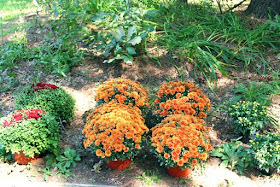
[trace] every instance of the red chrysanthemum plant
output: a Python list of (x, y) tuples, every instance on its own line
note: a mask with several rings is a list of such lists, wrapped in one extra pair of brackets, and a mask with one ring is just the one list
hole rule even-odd
[(162, 120), (162, 122), (152, 128), (152, 136), (150, 140), (152, 149), (151, 149), (158, 159), (161, 165), (163, 165), (168, 168), (171, 167), (175, 167), (179, 166), (181, 169), (190, 168), (195, 165), (200, 161), (205, 161), (209, 156), (208, 152), (212, 149), (208, 133), (208, 129), (205, 125), (204, 120), (194, 116), (178, 114), (174, 114), (169, 116)]
[(159, 121), (165, 117), (171, 114), (180, 114), (191, 115), (196, 116), (200, 118), (206, 118), (206, 114), (210, 109), (211, 105), (210, 104), (210, 100), (204, 95), (202, 91), (191, 82), (185, 82), (179, 81), (177, 82), (171, 82), (162, 84), (158, 92), (157, 93), (157, 97), (154, 102), (153, 105)]
[(43, 83), (39, 82), (40, 83), (32, 84), (31, 86), (31, 90), (28, 90), (27, 93), (28, 95), (31, 91), (33, 93), (38, 91), (40, 90), (47, 89), (54, 90), (60, 88), (55, 85), (47, 83)]
[(58, 145), (60, 140), (59, 127), (58, 123), (53, 116), (40, 109), (24, 109), (20, 110), (17, 110), (6, 117), (0, 118), (0, 143), (7, 151), (11, 151), (13, 154), (22, 152), (27, 157), (33, 158), (35, 154), (40, 154), (46, 151), (54, 152), (57, 153)]
[(43, 110), (37, 109), (25, 109), (23, 110), (18, 110), (16, 111), (7, 118), (9, 119), (5, 119), (3, 124), (1, 124), (5, 127), (8, 127), (12, 125), (14, 123), (23, 120), (32, 119), (32, 118), (37, 120), (38, 118), (42, 116), (42, 114), (46, 114), (45, 113)]
[(35, 83), (31, 85), (26, 86), (23, 90), (19, 92), (15, 99), (15, 108), (17, 109), (34, 108), (38, 108), (43, 110), (48, 113), (52, 114), (61, 125), (69, 124), (74, 117), (74, 109), (75, 101), (71, 95), (69, 94), (62, 88), (52, 84), (39, 82), (40, 83)]

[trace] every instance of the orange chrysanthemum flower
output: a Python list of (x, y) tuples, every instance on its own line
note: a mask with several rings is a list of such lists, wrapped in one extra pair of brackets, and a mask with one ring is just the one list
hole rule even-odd
[(167, 116), (171, 114), (177, 114), (194, 115), (200, 118), (206, 118), (206, 112), (210, 110), (211, 104), (210, 106), (210, 101), (203, 93), (200, 89), (190, 82), (183, 82), (180, 81), (176, 82), (170, 82), (167, 84), (162, 84), (158, 93), (158, 97), (153, 104), (157, 114), (159, 114), (159, 119), (162, 119)]
[[(177, 114), (173, 114), (163, 119), (161, 123), (152, 128), (151, 146), (154, 148), (154, 152), (159, 160), (161, 160), (166, 163), (166, 167), (172, 167), (175, 165), (185, 168), (195, 164), (200, 160), (206, 160), (208, 157), (208, 152), (211, 148), (208, 130), (205, 126), (205, 121), (197, 117), (189, 115)], [(163, 161), (167, 159), (171, 161)]]
[(198, 161), (196, 160), (198, 159), (193, 159), (192, 162), (193, 165), (196, 165)]
[(126, 146), (123, 150), (124, 152), (128, 152), (129, 150), (128, 146), (127, 148)]
[(105, 156), (108, 157), (112, 156), (111, 155), (111, 151), (110, 150), (106, 150), (105, 152)]
[(96, 101), (100, 103), (106, 103), (111, 101), (114, 100), (122, 104), (127, 103), (133, 104), (141, 109), (148, 106), (149, 104), (149, 99), (147, 90), (139, 83), (138, 82), (127, 79), (120, 78), (116, 78), (108, 81), (105, 81), (98, 89), (96, 95)]
[[(143, 137), (148, 131), (148, 128), (145, 126), (143, 117), (141, 116), (141, 112), (139, 108), (131, 105), (126, 105), (112, 101), (112, 102), (103, 104), (103, 105), (97, 107), (87, 118), (87, 122), (83, 130), (83, 134), (85, 135), (86, 139), (84, 142), (84, 146), (87, 147), (92, 146), (96, 151), (96, 155), (102, 158), (109, 159), (117, 159), (117, 153), (122, 151), (124, 155), (131, 155), (131, 153), (138, 153), (142, 143)], [(132, 140), (135, 144), (130, 144)]]
[(162, 153), (164, 150), (165, 149), (161, 146), (158, 146), (157, 148), (157, 152)]
[(96, 150), (96, 155), (99, 156), (100, 156), (104, 153), (99, 149)]
[(178, 161), (177, 164), (178, 166), (182, 167), (184, 164), (184, 159), (183, 161), (182, 159)]
[(165, 159), (169, 159), (170, 158), (170, 154), (166, 153), (165, 152), (164, 157)]

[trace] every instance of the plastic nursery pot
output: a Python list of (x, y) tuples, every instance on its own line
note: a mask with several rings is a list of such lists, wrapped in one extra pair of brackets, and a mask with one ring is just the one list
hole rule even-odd
[(166, 169), (169, 175), (173, 176), (174, 177), (186, 177), (191, 173), (192, 169), (190, 168), (186, 168), (183, 170), (178, 166), (174, 167), (171, 167), (167, 168), (166, 166)]
[(35, 153), (34, 158), (31, 158), (24, 155), (22, 151), (20, 151), (18, 155), (18, 153), (14, 153), (13, 155), (15, 160), (18, 164), (26, 165), (31, 162), (31, 163), (35, 163), (38, 159), (39, 157), (40, 156), (36, 154)]
[(122, 170), (128, 167), (131, 163), (131, 159), (126, 159), (122, 161), (123, 160), (116, 159), (118, 160), (113, 160), (109, 161), (109, 163), (106, 162), (106, 165), (110, 168), (116, 170)]

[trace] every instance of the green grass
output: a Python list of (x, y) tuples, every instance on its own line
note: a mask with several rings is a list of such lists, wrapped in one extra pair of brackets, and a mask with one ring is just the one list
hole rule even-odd
[(255, 71), (261, 74), (265, 74), (269, 63), (264, 57), (265, 54), (277, 54), (280, 47), (280, 33), (279, 20), (275, 19), (269, 20), (265, 23), (261, 23), (256, 20), (252, 20), (246, 17), (241, 17), (231, 12), (220, 15), (216, 8), (205, 1), (203, 5), (199, 4), (189, 4), (188, 6), (177, 1), (171, 1), (158, 7), (160, 13), (154, 21), (157, 23), (158, 36), (155, 45), (160, 45), (165, 47), (169, 51), (184, 56), (186, 60), (194, 65), (194, 74), (196, 78), (201, 75), (205, 78), (208, 83), (217, 79), (215, 70), (219, 70), (223, 75), (227, 76), (227, 72), (232, 68), (237, 68), (248, 70), (250, 65), (254, 65), (259, 64), (260, 69), (255, 69)]
[(2, 16), (3, 22), (10, 21), (12, 21), (19, 18), (22, 15), (29, 12), (35, 8), (34, 3), (33, 5), (32, 0), (0, 0), (0, 11)]
[(0, 37), (4, 37), (5, 36), (10, 35), (18, 31), (21, 31), (25, 24), (24, 19), (19, 19), (23, 16), (31, 12), (35, 12), (36, 8), (32, 2), (32, 0), (0, 0)]

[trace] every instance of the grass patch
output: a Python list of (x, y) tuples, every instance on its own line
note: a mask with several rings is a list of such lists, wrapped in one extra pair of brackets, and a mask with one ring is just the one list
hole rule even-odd
[[(203, 76), (208, 83), (217, 80), (216, 70), (220, 71), (223, 75), (227, 76), (227, 74), (231, 68), (239, 68), (248, 71), (251, 65), (257, 73), (264, 74), (269, 63), (264, 57), (265, 54), (274, 54), (279, 52), (280, 42), (279, 40), (280, 36), (279, 18), (271, 19), (264, 23), (245, 17), (239, 16), (232, 12), (226, 13), (221, 15), (214, 6), (204, 1), (203, 5), (193, 4), (186, 4), (175, 1), (162, 3), (158, 9), (160, 13), (153, 21), (157, 23), (157, 36), (156, 45), (164, 46), (170, 52), (178, 54), (186, 60), (194, 65), (194, 74), (196, 78)], [(259, 68), (255, 68), (257, 63)]]
[(24, 24), (25, 25), (23, 16), (31, 12), (35, 12), (36, 8), (32, 2), (32, 0), (0, 0), (0, 36), (3, 37), (10, 35), (18, 31), (20, 31), (24, 28)]
[(36, 10), (36, 8), (32, 2), (32, 0), (0, 0), (0, 11), (2, 16), (3, 22), (16, 20), (17, 19), (21, 16), (33, 10)]

